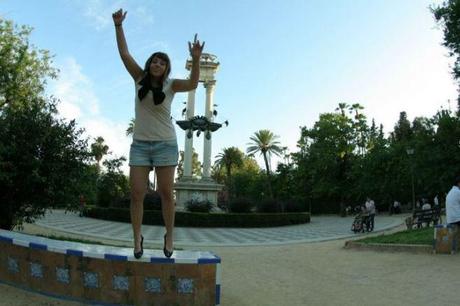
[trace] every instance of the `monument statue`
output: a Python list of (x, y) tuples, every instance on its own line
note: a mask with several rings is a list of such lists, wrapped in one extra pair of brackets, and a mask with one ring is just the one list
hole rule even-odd
[[(217, 123), (213, 122), (216, 112), (213, 108), (213, 95), (216, 82), (215, 75), (219, 67), (219, 63), (216, 56), (208, 53), (203, 53), (200, 59), (200, 81), (206, 90), (205, 112), (205, 116), (195, 116), (194, 112), (195, 106), (195, 90), (189, 92), (185, 112), (185, 120), (176, 121), (179, 127), (184, 130), (186, 135), (185, 139), (184, 160), (184, 170), (183, 175), (175, 184), (174, 188), (176, 192), (176, 210), (185, 210), (185, 203), (190, 200), (198, 197), (204, 200), (209, 200), (212, 204), (217, 204), (217, 193), (221, 190), (223, 186), (217, 183), (210, 177), (211, 169), (212, 133), (221, 128), (223, 124), (228, 125), (228, 121), (221, 123)], [(203, 171), (201, 179), (193, 178), (192, 173), (193, 138), (195, 130), (197, 138), (204, 132), (203, 165)], [(189, 58), (186, 63), (186, 68), (190, 71), (192, 62)]]

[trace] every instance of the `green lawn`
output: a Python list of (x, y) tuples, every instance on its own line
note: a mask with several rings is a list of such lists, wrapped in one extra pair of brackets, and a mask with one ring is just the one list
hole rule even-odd
[(434, 228), (432, 227), (427, 228), (408, 230), (391, 234), (383, 234), (378, 236), (365, 238), (361, 240), (358, 240), (358, 242), (367, 243), (376, 243), (399, 244), (407, 244), (428, 245), (432, 245), (434, 233)]

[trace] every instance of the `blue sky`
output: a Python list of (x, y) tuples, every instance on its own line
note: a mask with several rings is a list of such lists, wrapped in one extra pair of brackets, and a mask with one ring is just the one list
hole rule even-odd
[[(322, 112), (333, 112), (339, 102), (362, 104), (369, 119), (383, 124), (387, 132), (392, 129), (401, 111), (407, 111), (410, 120), (417, 116), (431, 116), (442, 107), (455, 107), (456, 87), (450, 75), (450, 61), (442, 44), (442, 32), (436, 25), (428, 6), (442, 1), (408, 0), (337, 0), (327, 1), (287, 0), (179, 1), (137, 1), (3, 0), (0, 4), (0, 16), (35, 28), (30, 38), (33, 44), (54, 54), (54, 65), (61, 70), (59, 79), (49, 83), (47, 91), (62, 100), (59, 109), (62, 117), (76, 119), (90, 137), (104, 136), (114, 156), (128, 156), (130, 139), (124, 135), (129, 122), (134, 115), (134, 89), (132, 80), (124, 68), (117, 52), (111, 13), (119, 8), (129, 11), (124, 26), (130, 52), (142, 67), (148, 55), (156, 51), (167, 51), (172, 61), (172, 77), (183, 78), (188, 75), (184, 67), (188, 54), (187, 43), (196, 32), (206, 43), (204, 52), (215, 54), (220, 64), (214, 98), (218, 110), (217, 123), (229, 119), (230, 125), (213, 134), (213, 158), (225, 147), (236, 146), (245, 151), (250, 136), (259, 129), (269, 129), (277, 135), (282, 145), (294, 153), (300, 134), (300, 126), (312, 126)], [(179, 121), (187, 94), (176, 94), (171, 115)], [(204, 114), (204, 87), (197, 89), (195, 114)], [(202, 136), (194, 141), (195, 149), (202, 159), (203, 145)], [(184, 133), (177, 127), (179, 149), (184, 148)]]

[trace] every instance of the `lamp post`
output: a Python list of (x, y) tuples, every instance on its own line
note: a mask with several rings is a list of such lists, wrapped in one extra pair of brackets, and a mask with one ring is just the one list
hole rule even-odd
[[(414, 170), (413, 163), (413, 159), (411, 156), (411, 176), (412, 194), (412, 210), (415, 211), (415, 195), (414, 178)], [(414, 149), (412, 148), (408, 148), (407, 150), (406, 148), (406, 153), (410, 156), (414, 155)]]

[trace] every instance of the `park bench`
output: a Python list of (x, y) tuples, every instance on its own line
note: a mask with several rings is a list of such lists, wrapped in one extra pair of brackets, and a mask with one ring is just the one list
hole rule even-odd
[(432, 222), (433, 225), (437, 225), (439, 221), (440, 217), (440, 212), (441, 214), (440, 208), (433, 208), (431, 209), (419, 210), (415, 210), (412, 215), (413, 225), (417, 225), (417, 228), (421, 228), (424, 223), (428, 228)]
[(164, 257), (161, 250), (144, 249), (144, 257), (138, 260), (134, 258), (132, 248), (127, 248), (74, 242), (51, 239), (9, 231), (0, 230), (0, 282), (57, 297), (94, 304), (123, 305), (179, 305), (183, 306), (202, 305), (219, 305), (221, 286), (220, 258), (210, 252), (176, 250), (171, 258)]

